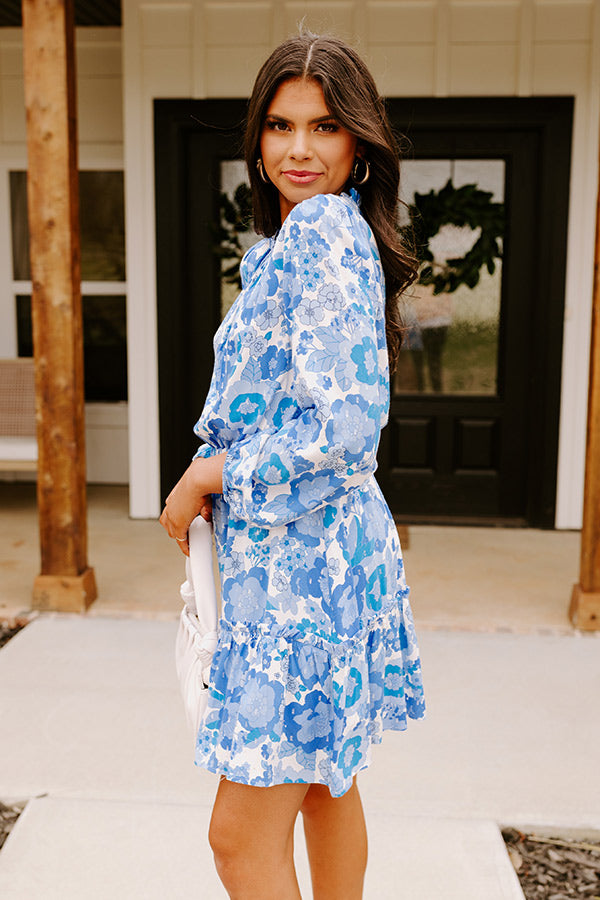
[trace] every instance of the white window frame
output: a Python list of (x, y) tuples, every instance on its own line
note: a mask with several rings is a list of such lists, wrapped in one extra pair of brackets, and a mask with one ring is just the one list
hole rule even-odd
[[(27, 171), (26, 145), (21, 144), (8, 147), (0, 145), (0, 357), (16, 358), (18, 354), (16, 302), (17, 295), (32, 294), (32, 281), (13, 279), (12, 230), (10, 195), (10, 171)], [(128, 407), (127, 401), (105, 402), (86, 403), (86, 427), (94, 429), (95, 434), (110, 429), (123, 433)], [(123, 145), (107, 145), (97, 149), (82, 148), (79, 163), (79, 171), (118, 171), (124, 173)], [(125, 296), (127, 305), (128, 291), (127, 281), (81, 281), (81, 296)], [(127, 483), (129, 479), (126, 457), (120, 468), (122, 474), (114, 478), (115, 466), (111, 470), (113, 475), (106, 480)], [(97, 471), (102, 468), (100, 460), (88, 459), (88, 470)], [(120, 448), (122, 457), (128, 454)], [(88, 438), (88, 457), (91, 443)]]

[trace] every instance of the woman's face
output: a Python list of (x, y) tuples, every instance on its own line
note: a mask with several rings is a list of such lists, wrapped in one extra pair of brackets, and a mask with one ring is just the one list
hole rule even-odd
[(357, 153), (357, 138), (339, 124), (330, 113), (325, 103), (321, 87), (316, 81), (297, 78), (282, 82), (268, 107), (261, 135), (260, 147), (265, 173), (279, 191), (282, 222), (295, 205), (305, 199), (321, 193), (339, 193), (347, 182)]

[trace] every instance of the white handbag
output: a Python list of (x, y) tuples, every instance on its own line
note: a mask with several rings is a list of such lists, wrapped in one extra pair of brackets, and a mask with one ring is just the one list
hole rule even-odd
[(213, 570), (212, 539), (212, 526), (199, 515), (191, 523), (188, 534), (190, 555), (186, 560), (186, 580), (181, 586), (180, 592), (184, 605), (181, 613), (176, 640), (175, 657), (177, 672), (188, 723), (195, 736), (199, 729), (207, 704), (210, 669), (217, 642), (217, 600)]

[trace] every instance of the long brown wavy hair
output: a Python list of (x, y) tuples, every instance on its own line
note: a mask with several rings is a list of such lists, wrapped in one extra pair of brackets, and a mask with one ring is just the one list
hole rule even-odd
[[(417, 265), (415, 258), (403, 243), (397, 228), (400, 152), (386, 114), (384, 102), (366, 65), (353, 49), (337, 38), (304, 32), (287, 40), (274, 50), (259, 71), (248, 106), (245, 135), (245, 155), (252, 192), (255, 230), (260, 234), (271, 236), (281, 227), (279, 196), (274, 184), (262, 182), (256, 167), (260, 154), (260, 141), (267, 110), (280, 84), (291, 79), (305, 78), (320, 83), (327, 108), (340, 125), (356, 136), (370, 167), (370, 176), (364, 185), (355, 186), (361, 196), (361, 211), (373, 231), (379, 251), (385, 278), (386, 298), (386, 333), (390, 370), (395, 370), (402, 337), (402, 329), (398, 303), (399, 295), (416, 279)], [(353, 185), (350, 179), (346, 189)]]

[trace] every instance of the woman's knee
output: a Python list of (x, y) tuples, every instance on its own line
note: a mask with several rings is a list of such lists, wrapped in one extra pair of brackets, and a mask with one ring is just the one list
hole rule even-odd
[(209, 827), (209, 841), (218, 875), (232, 898), (254, 898), (258, 896), (255, 889), (256, 885), (261, 885), (262, 897), (297, 896), (290, 886), (295, 879), (293, 873), (293, 837), (272, 841), (259, 841), (251, 823), (230, 814), (226, 811), (215, 809)]
[(216, 862), (225, 865), (229, 862), (241, 860), (246, 852), (243, 830), (240, 826), (240, 822), (226, 810), (215, 809), (211, 818), (208, 837), (210, 846), (213, 852)]
[[(263, 857), (265, 862), (276, 858), (278, 862), (290, 852), (290, 842), (293, 842), (293, 820), (296, 816), (291, 816), (287, 827), (280, 817), (269, 815), (269, 810), (261, 810), (260, 800), (264, 798), (256, 793), (250, 798), (256, 802), (249, 806), (247, 791), (226, 790), (222, 796), (218, 796), (214, 806), (209, 829), (209, 842), (217, 863), (222, 866), (235, 865), (239, 869), (243, 869), (246, 862), (251, 866)], [(257, 788), (253, 791), (270, 790)]]
[(252, 865), (252, 859), (247, 844), (243, 838), (243, 833), (235, 819), (216, 810), (213, 814), (209, 828), (209, 843), (213, 853), (216, 870), (221, 880), (227, 889), (230, 896), (245, 896), (243, 892), (245, 883), (248, 877), (248, 867)]

